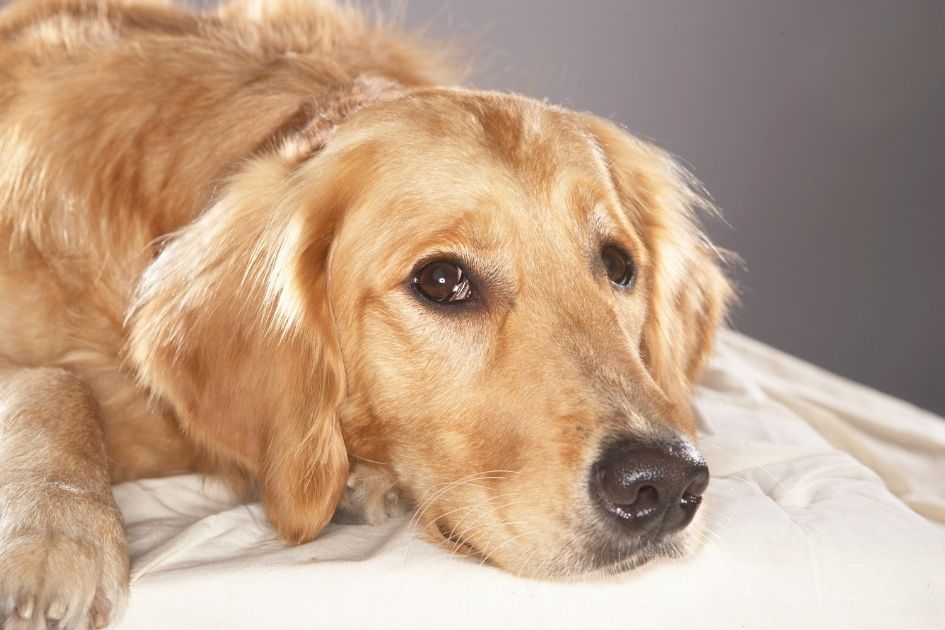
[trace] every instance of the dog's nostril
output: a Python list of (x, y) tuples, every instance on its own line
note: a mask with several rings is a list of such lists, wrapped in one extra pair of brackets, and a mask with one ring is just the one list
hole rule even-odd
[(687, 443), (681, 441), (658, 445), (644, 445), (627, 440), (616, 444), (607, 449), (595, 466), (596, 474), (592, 490), (605, 510), (615, 516), (628, 533), (638, 536), (655, 532), (666, 533), (682, 529), (693, 519), (709, 480), (708, 469), (698, 452)]
[(638, 511), (648, 510), (657, 507), (659, 502), (659, 494), (656, 488), (650, 485), (645, 485), (640, 488), (636, 500), (629, 506)]
[(660, 498), (658, 489), (651, 485), (641, 485), (630, 483), (625, 479), (618, 478), (604, 471), (600, 475), (601, 491), (620, 510), (639, 516), (658, 507)]
[(704, 466), (698, 467), (694, 479), (686, 489), (684, 496), (689, 495), (693, 497), (701, 497), (707, 488), (709, 479), (708, 469)]

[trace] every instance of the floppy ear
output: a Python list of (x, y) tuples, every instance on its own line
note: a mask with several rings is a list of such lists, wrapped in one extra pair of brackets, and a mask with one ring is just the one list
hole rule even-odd
[(602, 151), (623, 206), (647, 248), (649, 299), (641, 352), (652, 376), (671, 400), (678, 402), (686, 399), (711, 351), (716, 329), (724, 317), (734, 293), (720, 266), (721, 256), (699, 229), (695, 213), (701, 209), (714, 210), (714, 206), (702, 195), (697, 181), (665, 152), (628, 134), (609, 122), (593, 117), (586, 117), (590, 130)]
[(210, 454), (255, 474), (267, 513), (281, 535), (295, 542), (315, 537), (332, 516), (347, 480), (348, 462), (337, 411), (344, 397), (345, 377), (328, 298), (326, 265), (341, 206), (331, 191), (313, 191), (299, 175), (294, 161), (270, 154), (252, 162), (232, 180), (222, 197), (199, 219), (173, 236), (143, 276), (129, 320), (130, 334), (129, 354), (146, 386), (172, 405), (186, 434)]

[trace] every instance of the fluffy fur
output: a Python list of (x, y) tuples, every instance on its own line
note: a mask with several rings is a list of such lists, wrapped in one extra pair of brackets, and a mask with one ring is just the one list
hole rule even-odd
[[(676, 555), (691, 546), (691, 530), (650, 549), (613, 548), (587, 493), (587, 471), (605, 441), (618, 435), (694, 435), (687, 399), (731, 294), (715, 253), (697, 229), (693, 212), (706, 204), (688, 175), (663, 152), (602, 120), (515, 96), (450, 88), (458, 76), (445, 54), (350, 8), (299, 0), (234, 3), (210, 14), (192, 14), (160, 3), (75, 0), (13, 3), (0, 14), (0, 407), (0, 617), (9, 629), (59, 619), (61, 627), (104, 626), (124, 602), (128, 570), (120, 518), (108, 487), (110, 482), (193, 471), (224, 475), (259, 494), (278, 533), (292, 541), (309, 540), (326, 525), (344, 494), (343, 510), (375, 523), (394, 511), (399, 496), (419, 506), (416, 521), (440, 543), (524, 574), (550, 576), (626, 568), (657, 555)], [(474, 302), (452, 311), (422, 302), (408, 282), (418, 262), (446, 256), (461, 262), (475, 278)], [(598, 252), (614, 242), (633, 255), (638, 275), (631, 291), (615, 291), (607, 280)]]

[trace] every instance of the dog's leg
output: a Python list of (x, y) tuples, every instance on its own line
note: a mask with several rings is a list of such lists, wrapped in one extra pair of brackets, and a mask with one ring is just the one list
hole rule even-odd
[(56, 368), (16, 368), (0, 360), (0, 627), (6, 630), (47, 628), (47, 624), (61, 629), (105, 627), (125, 602), (128, 583), (128, 560), (121, 516), (112, 497), (101, 423), (96, 403), (84, 383), (71, 372)]

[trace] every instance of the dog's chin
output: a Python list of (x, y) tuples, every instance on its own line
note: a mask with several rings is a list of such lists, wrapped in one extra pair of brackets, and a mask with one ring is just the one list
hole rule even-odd
[(687, 559), (695, 553), (703, 540), (704, 517), (698, 512), (695, 518), (684, 530), (660, 536), (624, 537), (600, 526), (582, 532), (571, 544), (564, 545), (549, 557), (541, 558), (532, 552), (525, 552), (529, 560), (526, 564), (510, 563), (497, 555), (483, 554), (471, 541), (461, 538), (447, 526), (436, 522), (427, 529), (432, 539), (452, 552), (495, 565), (519, 576), (552, 581), (582, 581), (607, 578), (636, 571), (648, 565), (663, 561), (678, 561)]
[(633, 545), (624, 545), (619, 548), (588, 548), (577, 554), (565, 552), (550, 561), (536, 562), (532, 566), (502, 567), (520, 576), (544, 580), (571, 582), (604, 579), (623, 574), (629, 574), (655, 562), (685, 558), (688, 554), (683, 536), (671, 535), (656, 541), (639, 541)]
[(652, 541), (642, 541), (629, 550), (622, 550), (608, 554), (598, 554), (584, 575), (606, 577), (631, 572), (639, 569), (656, 561), (682, 559), (688, 555), (685, 542), (685, 536), (675, 535), (669, 535), (658, 540)]
[(625, 539), (615, 538), (609, 535), (591, 535), (587, 539), (582, 557), (569, 563), (562, 563), (560, 574), (556, 577), (576, 579), (603, 578), (632, 572), (661, 561), (680, 561), (691, 557), (698, 549), (704, 537), (701, 533), (704, 526), (704, 519), (698, 515), (686, 529), (662, 536)]
[[(520, 576), (553, 581), (582, 581), (604, 579), (623, 574), (630, 574), (647, 566), (660, 562), (685, 560), (696, 551), (696, 541), (701, 539), (697, 531), (687, 530), (652, 539), (639, 539), (612, 544), (600, 544), (600, 540), (580, 546), (581, 551), (575, 552), (572, 547), (563, 549), (556, 557), (535, 561), (525, 566), (507, 566), (493, 558), (492, 563)], [(462, 549), (475, 557), (481, 557), (472, 546)]]

